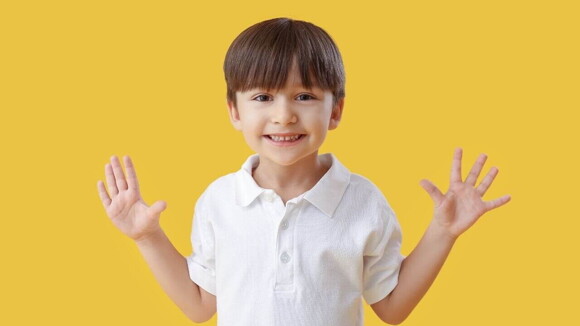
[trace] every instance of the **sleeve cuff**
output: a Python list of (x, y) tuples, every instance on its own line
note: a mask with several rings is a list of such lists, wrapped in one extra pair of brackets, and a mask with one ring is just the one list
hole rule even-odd
[(209, 269), (199, 264), (193, 259), (193, 255), (187, 257), (187, 263), (190, 279), (205, 290), (215, 296), (216, 294), (215, 273)]
[(363, 296), (366, 302), (370, 305), (375, 303), (383, 299), (392, 292), (393, 289), (397, 286), (398, 282), (398, 278), (401, 266), (401, 262), (406, 257), (401, 255), (400, 258), (400, 262), (396, 270), (392, 273), (390, 277), (379, 284), (375, 286), (364, 292), (363, 291)]

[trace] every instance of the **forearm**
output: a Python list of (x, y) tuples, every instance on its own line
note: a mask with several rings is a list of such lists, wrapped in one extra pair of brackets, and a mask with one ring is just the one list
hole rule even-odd
[(414, 250), (404, 260), (401, 267), (398, 278), (398, 284), (385, 301), (384, 312), (388, 319), (393, 321), (397, 324), (405, 320), (422, 298), (429, 288), (435, 279), (443, 265), (457, 238), (454, 238), (445, 233), (432, 221), (424, 235)]
[(175, 304), (193, 321), (205, 319), (205, 313), (203, 307), (199, 286), (190, 279), (186, 258), (179, 253), (167, 237), (165, 233), (160, 229), (158, 232), (142, 240), (135, 241), (140, 251), (162, 288)]

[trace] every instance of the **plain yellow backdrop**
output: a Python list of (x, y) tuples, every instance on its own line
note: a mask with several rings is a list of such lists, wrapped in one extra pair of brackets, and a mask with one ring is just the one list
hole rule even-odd
[[(329, 1), (215, 1), (7, 1), (0, 3), (1, 214), (0, 325), (191, 325), (160, 288), (134, 244), (110, 223), (97, 195), (97, 180), (104, 180), (104, 166), (112, 155), (130, 155), (135, 163), (143, 196), (149, 204), (162, 199), (169, 203), (160, 224), (183, 256), (191, 254), (190, 236), (194, 204), (205, 187), (218, 176), (237, 171), (251, 151), (227, 118), (222, 63), (229, 44), (244, 29), (262, 20), (284, 16), (313, 22), (331, 34), (342, 52), (347, 76), (345, 109), (340, 127), (331, 132), (319, 153), (332, 152), (353, 172), (364, 175), (379, 186), (397, 213), (403, 232), (402, 254), (408, 255), (421, 238), (432, 216), (432, 201), (418, 183), (425, 177), (446, 192), (454, 147), (464, 148), (463, 178), (481, 152), (489, 155), (481, 177), (494, 165), (500, 171), (484, 200), (511, 194), (511, 202), (487, 214), (460, 237), (435, 282), (404, 325), (579, 325), (578, 213), (580, 92), (579, 7), (574, 1), (420, 1), (405, 2)], [(381, 325), (365, 302), (365, 325)], [(206, 325), (216, 325), (216, 316)]]

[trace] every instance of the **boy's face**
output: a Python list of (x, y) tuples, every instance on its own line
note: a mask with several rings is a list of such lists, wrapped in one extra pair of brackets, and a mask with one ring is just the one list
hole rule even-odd
[[(344, 102), (342, 98), (334, 108), (332, 106), (333, 96), (331, 91), (313, 87), (310, 91), (303, 87), (296, 64), (294, 64), (283, 88), (277, 91), (273, 90), (255, 89), (244, 92), (236, 92), (237, 106), (235, 108), (232, 102), (228, 102), (230, 119), (234, 127), (242, 132), (247, 143), (259, 155), (261, 160), (269, 160), (280, 165), (291, 165), (306, 157), (317, 154), (319, 148), (324, 141), (328, 130), (336, 129), (341, 117)], [(286, 140), (271, 136), (300, 136), (297, 140)]]

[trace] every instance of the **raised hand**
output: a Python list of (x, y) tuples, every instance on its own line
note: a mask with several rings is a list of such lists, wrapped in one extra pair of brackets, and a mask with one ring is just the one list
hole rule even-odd
[(134, 240), (140, 240), (160, 230), (159, 219), (160, 213), (166, 209), (166, 203), (163, 201), (157, 201), (152, 206), (148, 206), (143, 200), (140, 194), (138, 181), (135, 169), (129, 156), (123, 156), (127, 174), (126, 179), (117, 156), (111, 156), (111, 163), (105, 165), (105, 173), (110, 196), (105, 189), (104, 183), (99, 179), (97, 183), (98, 192), (103, 205), (109, 218), (120, 231)]
[(494, 179), (498, 172), (497, 168), (493, 167), (477, 187), (473, 188), (485, 162), (487, 157), (485, 154), (481, 154), (472, 168), (464, 183), (462, 180), (461, 171), (462, 148), (457, 148), (455, 151), (452, 165), (449, 189), (446, 194), (442, 194), (440, 190), (428, 180), (424, 179), (420, 180), (420, 185), (426, 190), (434, 202), (434, 221), (453, 238), (456, 238), (464, 232), (478, 220), (480, 216), (491, 210), (507, 203), (512, 198), (508, 195), (489, 201), (483, 201), (482, 198)]

